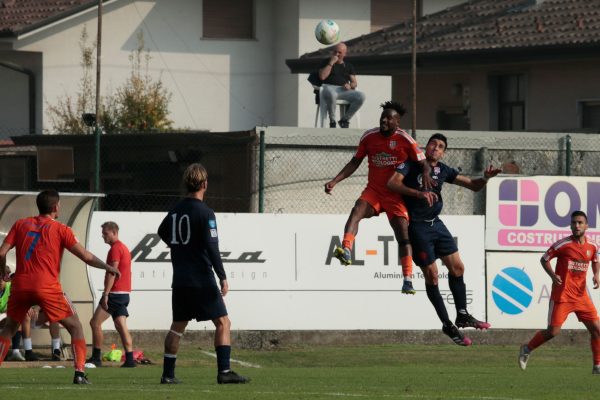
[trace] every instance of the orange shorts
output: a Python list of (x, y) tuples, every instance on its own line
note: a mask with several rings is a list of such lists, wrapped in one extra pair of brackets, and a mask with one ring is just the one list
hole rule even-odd
[(55, 322), (60, 321), (72, 315), (76, 315), (76, 311), (70, 300), (63, 291), (22, 291), (12, 289), (8, 300), (7, 309), (7, 315), (13, 320), (21, 322), (31, 307), (37, 304), (44, 312), (50, 322)]
[(376, 191), (370, 187), (366, 187), (361, 194), (359, 199), (368, 202), (374, 209), (377, 215), (384, 211), (385, 211), (389, 220), (396, 216), (404, 218), (407, 220), (409, 219), (408, 212), (401, 195), (390, 192), (384, 193)]
[(551, 300), (550, 303), (548, 319), (548, 326), (561, 327), (570, 313), (574, 312), (576, 315), (579, 321), (595, 321), (600, 319), (593, 303), (587, 294), (586, 296), (582, 296), (580, 300), (576, 302), (560, 302), (558, 303)]

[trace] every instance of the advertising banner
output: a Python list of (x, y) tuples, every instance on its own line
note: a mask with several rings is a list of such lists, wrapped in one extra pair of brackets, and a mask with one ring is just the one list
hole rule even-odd
[[(343, 266), (332, 255), (334, 247), (340, 244), (347, 215), (251, 214), (233, 214), (221, 213), (216, 215), (220, 249), (231, 290), (225, 299), (234, 329), (257, 330), (294, 329), (440, 329), (441, 325), (426, 295), (423, 277), (418, 267), (414, 267), (414, 285), (418, 292), (415, 296), (401, 294), (402, 271), (398, 261), (398, 247), (386, 216), (362, 221), (354, 248), (352, 266)], [(101, 223), (114, 220), (120, 227), (119, 237), (129, 248), (132, 254), (132, 294), (128, 324), (131, 329), (167, 329), (171, 320), (171, 287), (172, 269), (168, 248), (155, 233), (166, 213), (95, 212), (92, 220), (89, 245), (92, 252), (104, 259), (109, 247), (101, 239)], [(465, 277), (470, 312), (480, 318), (485, 318), (484, 216), (448, 216), (443, 218), (450, 231), (456, 236), (461, 257), (466, 267)], [(453, 300), (448, 288), (446, 268), (439, 263), (440, 288), (452, 319), (455, 314)], [(102, 291), (104, 271), (88, 268), (96, 297)], [(213, 329), (212, 322), (190, 323), (189, 329)]]
[(514, 177), (494, 178), (487, 184), (486, 203), (486, 250), (544, 251), (554, 243), (563, 237), (571, 234), (569, 228), (571, 211), (582, 210), (588, 215), (589, 229), (587, 233), (591, 241), (600, 245), (600, 177), (537, 176), (535, 177)]
[[(488, 253), (487, 256), (488, 320), (494, 328), (521, 329), (544, 329), (548, 324), (548, 313), (552, 282), (540, 264), (540, 259), (543, 253), (501, 252)], [(588, 273), (588, 291), (597, 309), (600, 304), (600, 290), (593, 290), (591, 267)], [(564, 329), (585, 329), (584, 325), (579, 322), (574, 314), (571, 314), (563, 326)], [(555, 265), (555, 259), (551, 263)]]

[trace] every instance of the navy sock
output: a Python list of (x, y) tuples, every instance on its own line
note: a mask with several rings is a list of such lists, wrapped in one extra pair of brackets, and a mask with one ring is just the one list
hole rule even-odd
[(457, 312), (464, 311), (465, 313), (467, 308), (466, 299), (466, 287), (462, 275), (458, 277), (454, 277), (449, 274), (449, 287), (452, 293), (454, 299), (455, 305)]
[(175, 365), (176, 361), (176, 355), (171, 355), (167, 357), (165, 354), (163, 361), (163, 376), (169, 378), (174, 378)]
[(448, 316), (448, 314), (441, 295), (439, 289), (438, 285), (433, 285), (425, 284), (427, 296), (434, 307), (438, 316), (442, 323), (446, 325), (448, 324), (452, 324)]
[(12, 349), (15, 350), (19, 349), (22, 335), (20, 331), (17, 331), (13, 337), (12, 338)]
[(93, 347), (92, 354), (92, 359), (96, 360), (100, 360), (101, 358), (101, 350), (102, 349)]
[(133, 355), (133, 351), (129, 352), (126, 352), (125, 355), (125, 362), (129, 364), (135, 363), (134, 362)]
[(230, 370), (230, 360), (231, 346), (227, 345), (223, 345), (221, 346), (217, 346), (215, 349), (217, 357), (218, 372)]

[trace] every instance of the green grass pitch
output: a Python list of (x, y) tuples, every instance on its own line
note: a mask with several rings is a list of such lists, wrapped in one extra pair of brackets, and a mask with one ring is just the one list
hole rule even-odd
[(178, 358), (176, 376), (184, 382), (180, 385), (160, 385), (162, 354), (157, 352), (145, 352), (157, 364), (134, 369), (104, 368), (87, 370), (93, 385), (79, 386), (71, 384), (73, 369), (11, 368), (3, 365), (0, 369), (0, 392), (3, 399), (75, 399), (79, 400), (112, 399), (245, 399), (276, 400), (299, 399), (484, 399), (492, 400), (509, 399), (597, 399), (600, 392), (600, 376), (591, 374), (591, 352), (588, 346), (544, 346), (532, 353), (527, 371), (521, 371), (517, 364), (518, 345), (510, 346), (475, 345), (469, 348), (449, 345), (380, 345), (337, 347), (312, 346), (270, 351), (233, 350), (232, 358), (255, 365), (232, 363), (232, 369), (253, 379), (248, 385), (216, 385), (215, 359), (190, 345), (181, 348)]

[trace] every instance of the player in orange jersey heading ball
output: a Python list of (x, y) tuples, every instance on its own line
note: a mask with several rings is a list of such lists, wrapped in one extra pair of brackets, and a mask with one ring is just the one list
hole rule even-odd
[[(551, 246), (542, 257), (540, 261), (543, 267), (553, 282), (550, 303), (548, 326), (545, 330), (538, 331), (534, 337), (528, 343), (521, 346), (519, 356), (519, 367), (525, 371), (531, 352), (560, 333), (561, 326), (572, 311), (590, 332), (593, 357), (593, 374), (600, 374), (600, 319), (596, 309), (586, 290), (586, 278), (590, 260), (592, 264), (594, 290), (600, 286), (598, 252), (597, 246), (589, 242), (585, 235), (588, 226), (587, 215), (582, 211), (574, 211), (571, 215), (570, 227), (573, 234), (558, 241)], [(549, 261), (556, 256), (557, 260), (554, 272)]]
[(50, 322), (59, 322), (70, 332), (74, 359), (75, 369), (74, 384), (89, 384), (84, 373), (86, 346), (82, 325), (71, 302), (63, 292), (59, 279), (61, 261), (64, 249), (68, 250), (87, 264), (114, 274), (118, 278), (120, 274), (118, 269), (104, 263), (80, 244), (69, 227), (55, 220), (59, 213), (59, 193), (53, 190), (44, 190), (37, 195), (36, 202), (40, 216), (19, 219), (13, 225), (0, 248), (0, 276), (4, 276), (6, 269), (6, 255), (11, 248), (16, 247), (16, 271), (12, 281), (11, 294), (8, 301), (6, 324), (0, 332), (0, 364), (9, 349), (12, 337), (31, 306), (38, 305), (45, 314)]
[[(419, 162), (426, 173), (422, 174), (425, 188), (431, 188), (432, 183), (429, 164), (425, 162), (425, 156), (414, 139), (399, 127), (401, 116), (405, 114), (406, 110), (403, 105), (390, 101), (381, 105), (383, 111), (381, 115), (379, 128), (374, 128), (365, 132), (360, 140), (358, 148), (354, 156), (343, 168), (335, 178), (325, 184), (325, 193), (330, 194), (336, 184), (353, 174), (360, 165), (366, 155), (368, 159), (368, 182), (360, 197), (356, 202), (345, 225), (342, 246), (335, 249), (333, 254), (345, 265), (350, 265), (352, 261), (352, 249), (360, 220), (376, 216), (382, 212), (386, 212), (398, 243), (404, 278), (402, 293), (415, 294), (412, 284), (412, 256), (408, 233), (408, 212), (401, 195), (390, 191), (387, 187), (387, 183), (394, 172), (397, 165), (408, 159)], [(433, 202), (433, 197), (428, 200)]]

